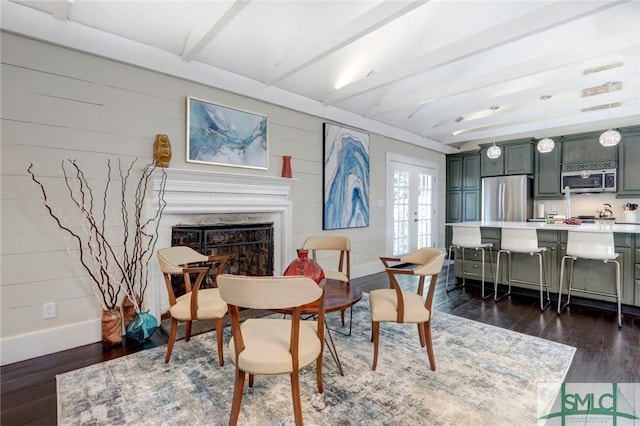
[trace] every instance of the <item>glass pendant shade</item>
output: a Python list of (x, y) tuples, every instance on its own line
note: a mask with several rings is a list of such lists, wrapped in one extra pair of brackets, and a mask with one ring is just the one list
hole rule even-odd
[(496, 159), (500, 157), (503, 150), (494, 143), (491, 147), (488, 148), (487, 153), (487, 157), (491, 159)]
[(318, 263), (313, 259), (308, 257), (308, 251), (303, 249), (297, 250), (298, 258), (293, 260), (283, 273), (284, 276), (292, 276), (300, 275), (308, 277), (314, 280), (318, 285), (325, 277), (324, 272)]
[(621, 135), (618, 131), (612, 130), (611, 128), (601, 134), (599, 138), (600, 144), (605, 147), (614, 146), (618, 144), (621, 140)]
[(555, 142), (551, 139), (546, 137), (537, 142), (537, 150), (541, 153), (547, 153), (553, 151), (553, 150), (555, 146)]

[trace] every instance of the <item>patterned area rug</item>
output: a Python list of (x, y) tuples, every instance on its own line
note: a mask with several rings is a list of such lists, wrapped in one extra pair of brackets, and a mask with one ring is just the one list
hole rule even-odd
[[(377, 371), (370, 370), (373, 352), (367, 294), (354, 308), (352, 337), (332, 333), (346, 376), (340, 376), (329, 352), (325, 347), (324, 364), (324, 394), (317, 394), (314, 363), (301, 372), (301, 391), (304, 422), (308, 425), (475, 425), (483, 424), (514, 425), (537, 424), (537, 383), (562, 383), (575, 352), (575, 348), (442, 313), (436, 312), (432, 325), (437, 371), (430, 371), (425, 350), (420, 346), (415, 325), (382, 324), (380, 350)], [(57, 376), (58, 424), (227, 425), (231, 406), (234, 369), (226, 351), (225, 366), (218, 366), (214, 334), (206, 333), (192, 338), (190, 342), (177, 341), (170, 364), (162, 363), (166, 347), (155, 348)], [(245, 390), (239, 425), (294, 425), (288, 376), (257, 376), (253, 388)], [(326, 317), (331, 324), (338, 324), (339, 314)], [(229, 330), (225, 328), (225, 342), (229, 339)]]

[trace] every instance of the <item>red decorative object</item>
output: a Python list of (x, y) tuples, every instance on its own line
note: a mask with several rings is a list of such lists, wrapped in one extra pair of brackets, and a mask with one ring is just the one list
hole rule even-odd
[(281, 177), (288, 178), (292, 178), (291, 160), (291, 156), (287, 155), (283, 155), (283, 163), (282, 168)]
[(319, 285), (325, 276), (323, 271), (319, 264), (314, 260), (308, 257), (308, 250), (297, 249), (298, 258), (293, 260), (284, 272), (284, 276), (301, 275), (306, 276), (314, 280)]

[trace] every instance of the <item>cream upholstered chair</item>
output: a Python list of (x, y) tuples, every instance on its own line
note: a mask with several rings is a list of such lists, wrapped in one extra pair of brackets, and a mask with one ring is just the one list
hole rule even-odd
[[(229, 345), (231, 357), (236, 367), (236, 375), (232, 408), (229, 424), (234, 426), (238, 420), (243, 394), (245, 375), (249, 373), (249, 387), (253, 385), (254, 375), (271, 375), (290, 374), (294, 414), (296, 425), (303, 425), (300, 395), (299, 370), (316, 360), (316, 376), (319, 394), (323, 392), (322, 375), (322, 362), (324, 339), (324, 292), (311, 278), (300, 276), (274, 277), (253, 277), (223, 274), (217, 278), (222, 299), (228, 304), (230, 315), (233, 335)], [(285, 311), (291, 314), (290, 318), (249, 318), (240, 324), (239, 311), (241, 307), (255, 309)], [(307, 314), (311, 308), (317, 315), (317, 320), (300, 320), (303, 305)]]
[[(165, 363), (169, 362), (177, 333), (178, 322), (186, 322), (185, 337), (186, 342), (190, 340), (192, 320), (215, 319), (218, 353), (219, 362), (222, 367), (224, 363), (222, 348), (222, 341), (223, 319), (228, 310), (226, 304), (220, 297), (219, 290), (215, 288), (199, 289), (211, 266), (199, 266), (207, 262), (217, 263), (217, 275), (221, 274), (230, 256), (209, 256), (203, 255), (186, 246), (174, 246), (158, 250), (156, 254), (164, 277), (169, 297), (171, 320), (171, 327), (165, 359)], [(175, 295), (171, 281), (171, 275), (183, 275), (186, 293), (178, 297)], [(191, 274), (197, 274), (194, 284), (191, 281)]]
[[(351, 243), (349, 238), (344, 236), (336, 236), (328, 235), (326, 236), (312, 236), (307, 238), (303, 244), (302, 249), (309, 250), (313, 259), (317, 261), (317, 252), (321, 251), (330, 252), (335, 252), (337, 256), (335, 259), (337, 264), (337, 268), (322, 268), (326, 278), (345, 282), (348, 286), (350, 283), (350, 261)], [(344, 309), (341, 314), (342, 325), (345, 326)], [(348, 335), (352, 334), (350, 328)]]
[[(415, 252), (401, 257), (380, 257), (388, 274), (391, 288), (374, 290), (370, 292), (370, 303), (372, 322), (372, 329), (374, 348), (374, 356), (372, 370), (376, 370), (378, 355), (380, 322), (417, 323), (420, 342), (423, 348), (426, 344), (427, 353), (431, 370), (435, 371), (436, 367), (432, 344), (431, 333), (432, 303), (438, 275), (443, 266), (446, 251), (436, 248), (423, 248)], [(395, 275), (408, 275), (419, 276), (417, 292), (402, 290)], [(423, 296), (425, 276), (432, 276), (426, 297)]]
[[(600, 260), (605, 264), (610, 263), (614, 265), (615, 273), (615, 286), (617, 305), (618, 326), (622, 328), (621, 295), (621, 277), (620, 264), (617, 260), (619, 253), (615, 253), (615, 244), (613, 232), (597, 232), (573, 231), (569, 230), (567, 236), (566, 254), (562, 259), (559, 283), (558, 303), (557, 312), (559, 316), (563, 309), (569, 305), (572, 291), (601, 295), (610, 296), (610, 294), (596, 292), (584, 289), (573, 289), (572, 283), (574, 263), (579, 259), (594, 260)], [(562, 306), (562, 289), (564, 280), (565, 266), (567, 260), (571, 261), (566, 303)]]

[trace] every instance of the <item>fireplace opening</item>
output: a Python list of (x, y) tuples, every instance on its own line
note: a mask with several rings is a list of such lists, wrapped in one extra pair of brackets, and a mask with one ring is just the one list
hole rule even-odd
[[(273, 222), (266, 223), (218, 224), (196, 225), (177, 225), (172, 227), (171, 246), (187, 246), (205, 255), (227, 255), (231, 257), (222, 272), (237, 275), (262, 276), (271, 276), (274, 272), (274, 231)], [(185, 294), (184, 282), (182, 276), (174, 276), (171, 281), (176, 297)], [(216, 268), (212, 268), (201, 288), (211, 288), (215, 279)]]

